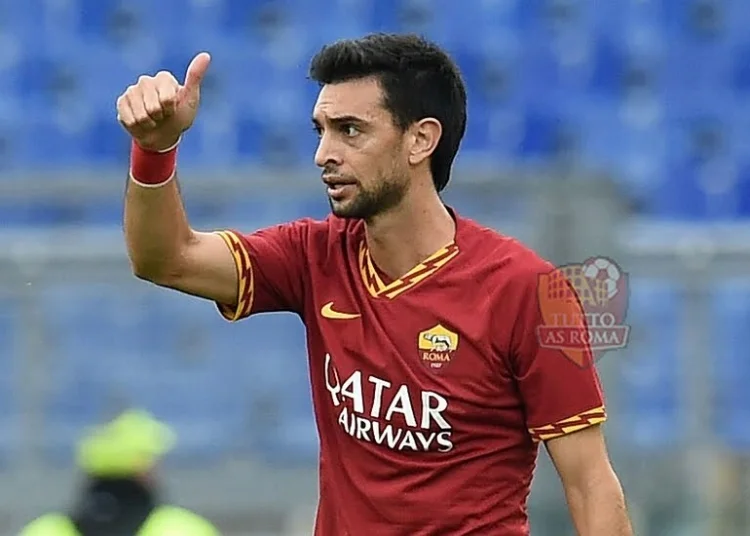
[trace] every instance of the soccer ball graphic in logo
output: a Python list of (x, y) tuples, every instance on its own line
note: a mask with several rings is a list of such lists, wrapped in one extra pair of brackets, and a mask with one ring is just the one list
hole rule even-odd
[(621, 272), (617, 265), (608, 259), (603, 257), (589, 259), (584, 263), (583, 270), (583, 275), (594, 282), (592, 286), (597, 289), (595, 298), (597, 303), (604, 304), (614, 299), (618, 292), (618, 283), (621, 277)]
[(590, 361), (590, 354), (596, 360), (607, 351), (622, 348), (626, 345), (630, 327), (624, 323), (628, 304), (628, 275), (611, 259), (604, 257), (592, 257), (581, 262), (561, 266), (549, 273), (540, 275), (538, 292), (543, 322), (537, 330), (542, 347), (559, 349), (576, 364), (583, 366)]

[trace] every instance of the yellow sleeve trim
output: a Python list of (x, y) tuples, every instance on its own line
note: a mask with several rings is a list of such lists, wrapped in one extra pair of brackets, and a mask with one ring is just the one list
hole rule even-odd
[(254, 281), (253, 270), (250, 256), (244, 244), (238, 235), (231, 231), (220, 231), (216, 233), (223, 239), (233, 256), (237, 270), (238, 282), (238, 297), (236, 305), (217, 304), (219, 311), (225, 319), (231, 322), (238, 321), (249, 316), (252, 308), (254, 293)]
[(565, 419), (553, 424), (528, 429), (534, 442), (546, 441), (572, 433), (606, 421), (607, 415), (604, 406), (601, 406)]

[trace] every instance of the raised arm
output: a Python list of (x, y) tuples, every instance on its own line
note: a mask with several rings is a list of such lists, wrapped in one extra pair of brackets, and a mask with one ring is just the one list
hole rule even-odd
[(184, 85), (180, 84), (171, 73), (161, 72), (154, 76), (142, 76), (135, 85), (130, 86), (117, 100), (118, 119), (133, 138), (130, 176), (125, 200), (124, 229), (128, 253), (135, 275), (150, 282), (229, 305), (236, 303), (238, 298), (238, 275), (234, 257), (222, 238), (218, 234), (196, 232), (190, 227), (175, 179), (177, 145), (182, 134), (189, 129), (195, 119), (200, 99), (200, 85), (210, 63), (210, 55), (203, 53), (195, 57), (188, 68)]

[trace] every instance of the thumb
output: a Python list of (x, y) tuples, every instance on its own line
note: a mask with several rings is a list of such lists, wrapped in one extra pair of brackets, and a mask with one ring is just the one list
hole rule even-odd
[(211, 61), (211, 57), (207, 52), (202, 52), (194, 57), (188, 67), (186, 74), (184, 88), (188, 91), (198, 91), (207, 71)]

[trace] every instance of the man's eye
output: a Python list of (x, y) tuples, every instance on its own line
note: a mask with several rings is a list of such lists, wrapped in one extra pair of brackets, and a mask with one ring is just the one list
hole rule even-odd
[(342, 126), (342, 132), (348, 137), (353, 137), (360, 133), (359, 132), (359, 131), (356, 126), (355, 126), (351, 124), (347, 124)]

